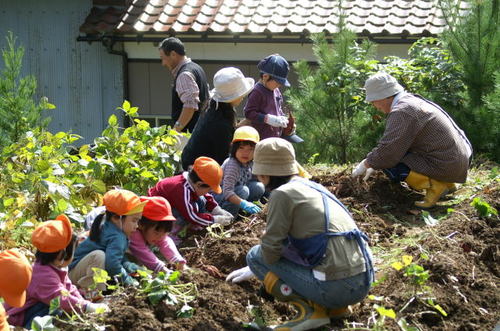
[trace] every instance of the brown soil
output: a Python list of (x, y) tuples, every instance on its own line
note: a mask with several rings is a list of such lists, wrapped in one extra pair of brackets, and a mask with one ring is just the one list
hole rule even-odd
[[(426, 226), (419, 211), (412, 207), (413, 202), (422, 196), (401, 185), (389, 182), (384, 176), (379, 175), (362, 184), (354, 183), (346, 173), (320, 175), (314, 178), (335, 193), (351, 211), (359, 227), (369, 236), (376, 260), (378, 281), (369, 294), (384, 298), (379, 301), (367, 299), (353, 307), (353, 315), (342, 321), (336, 321), (322, 330), (338, 330), (346, 327), (373, 328), (377, 315), (373, 305), (378, 304), (396, 312), (398, 320), (404, 318), (409, 324), (424, 330), (492, 330), (500, 318), (499, 309), (500, 293), (498, 289), (500, 273), (500, 231), (498, 218), (479, 218), (468, 200), (456, 205), (446, 201), (429, 211), (436, 220), (446, 214), (448, 208), (453, 207), (454, 211), (434, 227)], [(113, 301), (111, 313), (106, 315), (105, 322), (108, 330), (241, 330), (243, 323), (251, 320), (248, 310), (249, 305), (259, 306), (267, 322), (274, 324), (293, 316), (293, 310), (286, 304), (267, 301), (258, 296), (259, 282), (255, 280), (237, 285), (225, 282), (222, 278), (213, 277), (201, 270), (204, 265), (214, 265), (225, 275), (233, 270), (245, 266), (245, 256), (249, 249), (258, 242), (265, 225), (264, 214), (240, 220), (231, 226), (231, 238), (217, 239), (206, 234), (192, 236), (181, 250), (195, 272), (183, 274), (183, 280), (196, 283), (198, 291), (197, 299), (189, 305), (196, 309), (192, 318), (176, 318), (176, 312), (180, 307), (170, 306), (163, 303), (153, 307), (132, 290)], [(388, 266), (388, 261), (383, 262), (379, 254), (394, 254), (394, 261), (404, 254), (412, 256), (414, 261), (430, 272), (430, 277), (424, 287), (414, 288), (402, 272)], [(485, 188), (476, 194), (500, 211), (500, 185), (496, 184)], [(429, 297), (443, 308), (447, 316), (442, 316), (426, 302)], [(401, 330), (393, 319), (385, 319), (384, 328), (390, 330)], [(413, 238), (413, 242), (401, 243), (403, 238)], [(428, 255), (428, 260), (422, 258), (422, 254)]]

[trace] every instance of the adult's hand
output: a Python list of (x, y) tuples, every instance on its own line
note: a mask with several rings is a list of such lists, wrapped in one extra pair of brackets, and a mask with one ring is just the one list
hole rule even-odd
[(226, 281), (232, 281), (233, 283), (237, 283), (248, 280), (255, 276), (248, 266), (245, 267), (240, 269), (238, 269), (232, 272), (226, 277)]
[(353, 171), (351, 176), (353, 177), (351, 178), (356, 178), (364, 175), (368, 168), (366, 167), (365, 163), (366, 159), (363, 159), (356, 167)]

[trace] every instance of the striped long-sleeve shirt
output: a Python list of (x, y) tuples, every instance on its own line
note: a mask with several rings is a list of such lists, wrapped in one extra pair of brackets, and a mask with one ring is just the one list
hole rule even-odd
[(244, 165), (237, 161), (237, 159), (233, 157), (228, 157), (224, 162), (222, 166), (223, 174), (222, 185), (223, 195), (223, 199), (226, 200), (235, 194), (234, 190), (236, 185), (245, 185), (251, 180), (252, 176), (252, 166), (253, 162), (249, 162), (248, 164)]
[(398, 98), (397, 102), (393, 106), (387, 117), (385, 132), (375, 148), (367, 156), (367, 162), (373, 169), (382, 169), (394, 167), (400, 162), (404, 163), (412, 170), (438, 180), (449, 182), (465, 182), (469, 166), (469, 159), (472, 153), (472, 147), (465, 134), (456, 124), (447, 113), (438, 106), (417, 95), (405, 94)]
[[(149, 189), (148, 194), (150, 196), (161, 196), (169, 201), (173, 209), (177, 210), (185, 220), (193, 224), (205, 227), (214, 223), (214, 217), (209, 213), (203, 213), (199, 211), (198, 206), (196, 202), (199, 198), (196, 194), (194, 189), (189, 182), (187, 178), (187, 171), (179, 175), (162, 179), (153, 187)], [(211, 194), (205, 194), (204, 197), (206, 200), (206, 209), (210, 212), (218, 205)]]

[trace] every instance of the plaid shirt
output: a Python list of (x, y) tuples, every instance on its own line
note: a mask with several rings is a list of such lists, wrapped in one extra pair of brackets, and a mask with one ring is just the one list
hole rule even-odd
[(382, 169), (394, 167), (397, 163), (401, 162), (405, 164), (412, 170), (438, 180), (449, 182), (465, 182), (469, 166), (469, 160), (472, 154), (472, 147), (464, 133), (455, 123), (448, 114), (437, 105), (417, 95), (404, 93), (392, 108), (387, 118), (385, 131), (377, 146), (367, 156), (367, 162), (373, 169)]
[[(183, 108), (189, 108), (198, 109), (198, 105), (200, 101), (199, 96), (199, 89), (196, 83), (194, 75), (190, 72), (184, 70), (176, 79), (176, 91), (180, 99), (183, 104)], [(173, 78), (174, 76), (175, 78), (179, 70), (185, 63), (191, 62), (191, 59), (187, 57), (177, 65), (172, 71)]]

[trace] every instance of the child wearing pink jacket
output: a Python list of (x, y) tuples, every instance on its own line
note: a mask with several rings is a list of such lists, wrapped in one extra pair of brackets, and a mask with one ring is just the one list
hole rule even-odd
[(167, 200), (162, 197), (157, 196), (153, 197), (141, 197), (141, 201), (147, 201), (137, 230), (131, 235), (130, 239), (129, 248), (133, 256), (149, 269), (155, 272), (164, 271), (169, 271), (165, 263), (159, 259), (151, 250), (149, 246), (157, 246), (162, 254), (168, 262), (174, 265), (176, 269), (182, 270), (186, 262), (177, 249), (175, 243), (168, 235), (172, 228), (172, 226), (176, 219), (172, 214), (171, 206)]

